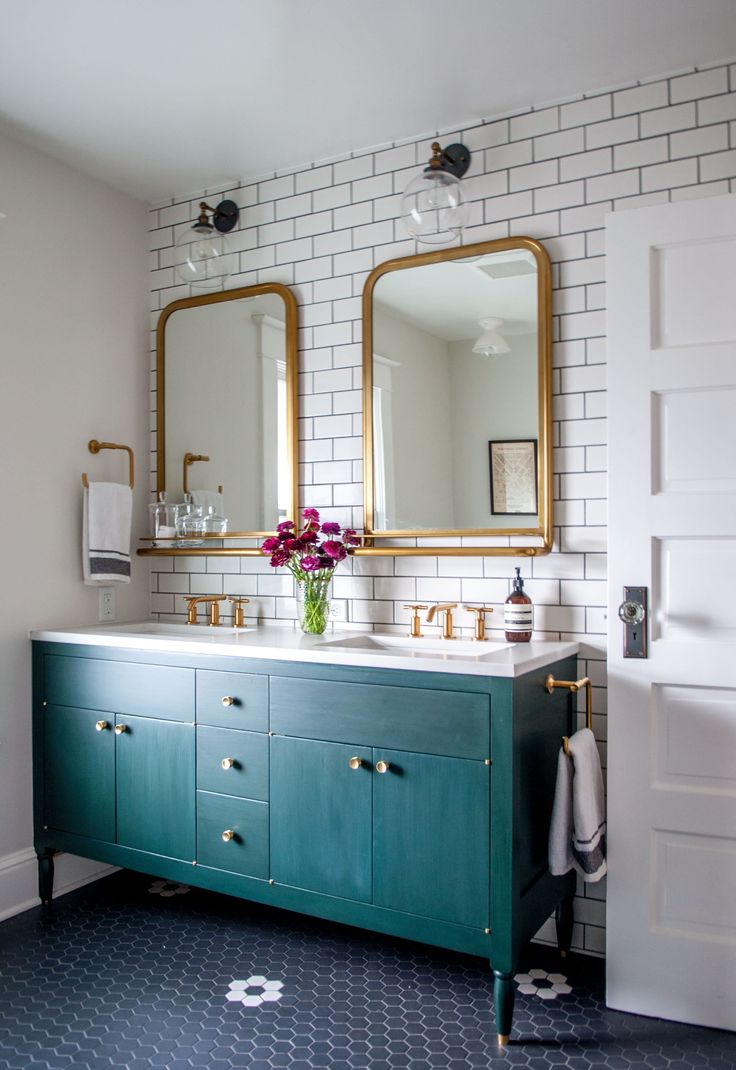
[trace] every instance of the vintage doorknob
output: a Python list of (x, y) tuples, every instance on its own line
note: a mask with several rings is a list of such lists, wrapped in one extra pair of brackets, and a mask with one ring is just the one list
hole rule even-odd
[(222, 696), (221, 703), (223, 707), (229, 707), (234, 705), (235, 700), (233, 696), (226, 695), (228, 696)]
[(96, 731), (100, 732), (110, 727), (108, 722), (105, 720), (98, 720), (95, 725)]
[(128, 730), (128, 726), (124, 724), (116, 724), (114, 730), (115, 734), (120, 735), (125, 734)]
[(621, 621), (627, 624), (638, 624), (644, 619), (645, 613), (643, 605), (635, 601), (628, 600), (621, 603), (618, 609), (618, 615)]
[(350, 758), (348, 764), (351, 770), (355, 770), (359, 769), (363, 764), (363, 760), (359, 757), (355, 756)]
[(230, 757), (226, 757), (221, 760), (221, 769), (226, 770), (233, 768), (235, 764), (235, 759)]
[(224, 842), (228, 842), (233, 840), (235, 836), (235, 831), (232, 829), (227, 829), (222, 832), (221, 838)]
[(390, 766), (389, 763), (383, 760), (381, 760), (376, 763), (375, 769), (379, 774), (383, 774), (389, 771)]

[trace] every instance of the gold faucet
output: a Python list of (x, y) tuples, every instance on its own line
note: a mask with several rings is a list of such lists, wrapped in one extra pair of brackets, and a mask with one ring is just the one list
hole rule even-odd
[(452, 610), (457, 607), (457, 603), (439, 603), (430, 607), (426, 619), (428, 623), (432, 622), (436, 613), (444, 613), (442, 633), (441, 639), (454, 639), (453, 628)]
[(409, 636), (415, 638), (422, 637), (421, 624), (419, 613), (420, 610), (426, 610), (428, 607), (424, 604), (405, 604), (404, 608), (412, 611)]
[(488, 641), (485, 632), (485, 614), (493, 612), (493, 607), (484, 606), (475, 606), (465, 605), (464, 608), (467, 611), (475, 614), (474, 636), (474, 640), (479, 641)]
[(220, 613), (219, 602), (224, 601), (227, 596), (221, 595), (188, 596), (184, 595), (183, 597), (187, 602), (187, 624), (192, 625), (197, 624), (197, 605), (200, 603), (209, 603), (210, 626), (216, 626), (220, 624)]
[(245, 623), (243, 605), (249, 603), (250, 600), (246, 597), (240, 596), (229, 596), (228, 600), (232, 603), (233, 607), (234, 627), (239, 628), (244, 628), (248, 626)]

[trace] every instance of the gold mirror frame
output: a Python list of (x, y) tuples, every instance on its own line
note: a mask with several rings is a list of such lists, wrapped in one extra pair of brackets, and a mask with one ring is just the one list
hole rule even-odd
[[(271, 294), (279, 295), (285, 303), (285, 346), (287, 414), (287, 451), (291, 483), (290, 501), (292, 518), (298, 516), (298, 403), (297, 394), (298, 372), (298, 308), (295, 294), (284, 284), (272, 283), (234, 289), (177, 300), (165, 307), (158, 320), (156, 346), (157, 432), (157, 493), (165, 489), (165, 329), (169, 317), (177, 311), (185, 309)], [(137, 552), (142, 555), (231, 556), (263, 556), (259, 547), (225, 546), (214, 545), (186, 547), (149, 547)], [(261, 540), (274, 531), (233, 531), (219, 536), (205, 536), (214, 542), (249, 539)]]
[[(548, 254), (539, 242), (527, 237), (514, 237), (425, 253), (391, 260), (376, 267), (367, 278), (363, 293), (363, 401), (364, 545), (352, 552), (361, 555), (404, 556), (537, 556), (551, 552), (553, 538), (552, 517), (552, 443), (551, 268)], [(534, 528), (479, 529), (373, 530), (374, 506), (373, 421), (373, 291), (379, 279), (388, 273), (408, 268), (518, 249), (527, 250), (533, 254), (537, 265), (538, 359), (538, 450), (537, 454), (538, 526)], [(527, 536), (539, 539), (538, 545), (489, 546), (485, 545), (431, 545), (432, 538), (460, 537), (464, 540), (474, 537), (512, 537)], [(410, 539), (422, 545), (381, 545), (380, 540)]]

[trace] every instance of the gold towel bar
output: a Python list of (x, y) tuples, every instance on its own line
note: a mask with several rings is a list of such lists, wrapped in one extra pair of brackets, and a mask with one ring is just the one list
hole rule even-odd
[[(592, 685), (589, 677), (584, 677), (576, 681), (570, 681), (556, 680), (552, 674), (548, 674), (545, 679), (544, 688), (551, 695), (555, 688), (565, 688), (575, 694), (584, 686), (586, 690), (586, 727), (592, 731)], [(567, 736), (562, 736), (562, 746), (565, 754), (569, 754), (569, 740)]]
[[(96, 454), (105, 449), (124, 450), (129, 454), (129, 485), (132, 490), (134, 486), (134, 456), (133, 451), (130, 447), (110, 442), (101, 442), (95, 439), (91, 439), (88, 444), (88, 448), (91, 453)], [(84, 487), (88, 489), (89, 483), (87, 473), (83, 473), (81, 479)]]
[[(188, 479), (188, 469), (194, 462), (209, 462), (210, 458), (206, 455), (196, 454), (189, 452), (185, 452), (183, 459), (182, 488), (184, 494), (189, 494)], [(218, 485), (218, 493), (222, 494), (223, 490), (222, 485)]]

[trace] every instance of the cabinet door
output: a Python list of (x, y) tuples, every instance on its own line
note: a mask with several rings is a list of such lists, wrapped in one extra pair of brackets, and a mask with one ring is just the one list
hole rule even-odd
[[(374, 905), (477, 928), (489, 926), (489, 835), (490, 769), (484, 762), (376, 749), (374, 784)], [(381, 762), (389, 767), (381, 774)]]
[(144, 717), (119, 717), (116, 724), (116, 732), (123, 726), (125, 730), (116, 735), (115, 759), (117, 783), (117, 842), (121, 845), (157, 854), (191, 861), (195, 859), (195, 733), (193, 725)]
[(44, 771), (44, 824), (49, 828), (115, 843), (115, 788), (114, 739), (111, 715), (92, 710), (50, 705), (43, 709)]
[[(369, 902), (371, 898), (371, 816), (372, 774), (370, 749), (287, 737), (271, 737), (271, 876), (276, 882), (348, 899)], [(364, 763), (355, 769), (351, 768), (350, 759), (360, 757)]]

